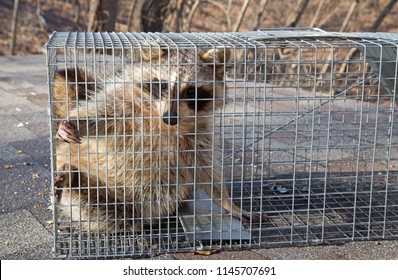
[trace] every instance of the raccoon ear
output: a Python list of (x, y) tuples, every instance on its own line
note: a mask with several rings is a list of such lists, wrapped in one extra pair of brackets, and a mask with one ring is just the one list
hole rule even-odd
[(155, 61), (159, 59), (160, 59), (167, 54), (167, 50), (166, 49), (162, 49), (155, 47), (148, 49), (143, 49), (142, 52), (142, 57), (144, 61)]
[(201, 58), (204, 62), (209, 63), (215, 62), (216, 63), (225, 63), (229, 61), (231, 55), (231, 51), (229, 49), (221, 48), (214, 48), (206, 51), (200, 55)]

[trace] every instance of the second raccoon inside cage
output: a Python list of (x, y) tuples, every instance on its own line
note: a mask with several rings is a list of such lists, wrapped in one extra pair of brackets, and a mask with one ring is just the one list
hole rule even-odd
[(62, 215), (84, 231), (112, 232), (130, 228), (135, 231), (164, 217), (175, 215), (180, 203), (193, 198), (192, 189), (202, 190), (217, 203), (234, 216), (244, 221), (258, 222), (266, 216), (245, 211), (233, 203), (223, 182), (222, 174), (213, 147), (212, 135), (214, 110), (222, 105), (225, 92), (224, 77), (225, 65), (231, 53), (224, 49), (192, 50), (159, 50), (142, 54), (143, 62), (126, 67), (114, 77), (105, 77), (102, 86), (98, 86), (97, 77), (86, 70), (77, 68), (58, 71), (55, 78), (54, 101), (55, 116), (60, 119), (57, 135), (56, 158), (57, 174), (55, 181)]

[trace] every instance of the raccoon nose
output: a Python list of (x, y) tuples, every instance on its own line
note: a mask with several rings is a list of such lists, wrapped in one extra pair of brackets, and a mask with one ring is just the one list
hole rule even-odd
[(174, 115), (170, 115), (169, 112), (166, 112), (163, 116), (162, 118), (164, 123), (168, 125), (172, 125), (173, 126), (177, 124), (178, 122), (178, 117)]

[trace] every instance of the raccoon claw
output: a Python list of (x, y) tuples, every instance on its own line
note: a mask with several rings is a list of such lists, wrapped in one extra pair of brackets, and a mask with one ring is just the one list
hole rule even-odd
[(81, 140), (79, 136), (78, 132), (68, 121), (64, 120), (59, 125), (58, 132), (57, 130), (56, 138), (64, 142), (69, 143), (81, 143)]

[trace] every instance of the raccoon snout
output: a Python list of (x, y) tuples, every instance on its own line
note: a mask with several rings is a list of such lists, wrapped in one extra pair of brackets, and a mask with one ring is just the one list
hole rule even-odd
[(178, 123), (178, 117), (175, 115), (171, 114), (168, 112), (164, 113), (162, 119), (165, 124), (174, 126), (175, 125)]

